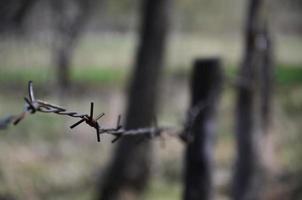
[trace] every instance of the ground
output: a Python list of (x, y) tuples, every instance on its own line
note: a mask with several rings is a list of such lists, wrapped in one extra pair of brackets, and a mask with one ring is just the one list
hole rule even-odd
[[(8, 129), (0, 132), (0, 194), (10, 194), (20, 199), (90, 199), (95, 189), (95, 182), (102, 174), (115, 144), (110, 143), (112, 137), (104, 136), (101, 143), (97, 143), (94, 130), (83, 125), (71, 130), (67, 127), (77, 120), (59, 116), (42, 114), (36, 114), (28, 117), (17, 126), (12, 126)], [(33, 80), (37, 95), (41, 98), (80, 112), (87, 112), (91, 101), (95, 102), (96, 112), (105, 112), (106, 116), (101, 121), (106, 126), (114, 126), (118, 115), (124, 112), (127, 83), (133, 61), (134, 51), (136, 45), (134, 35), (127, 35), (112, 34), (100, 37), (88, 36), (83, 39), (75, 53), (72, 74), (73, 85), (66, 97), (59, 97), (56, 88), (54, 70), (51, 66), (49, 54), (49, 46), (45, 43), (31, 40), (12, 42), (8, 40), (2, 43), (0, 57), (1, 61), (0, 78), (0, 116), (18, 113), (23, 109), (23, 98), (26, 94), (27, 80)], [(225, 37), (218, 39), (214, 36), (182, 35), (175, 35), (169, 39), (168, 57), (161, 90), (160, 111), (157, 117), (160, 125), (181, 127), (184, 121), (189, 99), (189, 75), (193, 59), (206, 56), (221, 55), (224, 60), (224, 68), (228, 76), (233, 77), (241, 57), (241, 38), (235, 36)], [(302, 107), (302, 59), (300, 55), (302, 51), (302, 40), (295, 37), (277, 36), (276, 52), (278, 68), (276, 74), (277, 82), (274, 97), (274, 124), (272, 130), (276, 144), (275, 152), (278, 156), (273, 161), (277, 163), (276, 171), (281, 174), (295, 171), (302, 165), (297, 160), (300, 143), (297, 135), (301, 129)], [(146, 195), (144, 199), (180, 199), (182, 190), (181, 185), (181, 178), (183, 144), (175, 138), (168, 137), (164, 142), (159, 139), (154, 140), (155, 158), (153, 165), (154, 176)], [(223, 200), (229, 196), (229, 181), (231, 176), (234, 159), (234, 142), (233, 137), (234, 119), (233, 115), (234, 107), (235, 90), (230, 85), (226, 85), (218, 112), (219, 128), (215, 154), (217, 174), (215, 178), (217, 195)]]

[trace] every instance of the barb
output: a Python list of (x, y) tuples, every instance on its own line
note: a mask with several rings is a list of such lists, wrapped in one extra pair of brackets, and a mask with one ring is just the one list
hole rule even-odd
[(127, 130), (121, 125), (121, 115), (118, 116), (117, 123), (115, 128), (103, 128), (98, 121), (100, 119), (106, 114), (102, 113), (95, 118), (94, 117), (94, 103), (91, 101), (89, 115), (73, 111), (69, 111), (62, 107), (42, 100), (36, 99), (33, 88), (33, 84), (32, 81), (29, 81), (28, 86), (28, 97), (24, 97), (25, 103), (24, 110), (18, 115), (12, 115), (0, 120), (0, 129), (4, 129), (8, 127), (8, 125), (12, 123), (16, 125), (24, 119), (30, 114), (34, 114), (38, 112), (45, 113), (51, 113), (59, 115), (66, 116), (74, 118), (79, 118), (81, 119), (69, 127), (72, 129), (76, 127), (84, 122), (91, 127), (95, 129), (98, 143), (100, 140), (100, 136), (103, 134), (108, 134), (116, 137), (112, 140), (112, 144), (117, 141), (124, 136), (129, 136), (142, 135), (147, 137), (145, 138), (152, 138), (160, 136), (166, 134), (180, 138), (183, 131), (182, 129), (180, 130), (174, 129), (170, 127), (158, 127), (156, 119), (154, 122), (154, 127), (150, 127)]
[(83, 117), (81, 120), (70, 126), (71, 130), (72, 129), (84, 122), (90, 126), (94, 128), (95, 128), (97, 136), (97, 141), (100, 142), (100, 126), (98, 122), (96, 121), (106, 114), (102, 113), (101, 114), (97, 116), (98, 117), (94, 119), (93, 117), (94, 103), (92, 102), (91, 101), (90, 114), (91, 115)]
[(61, 107), (35, 98), (32, 81), (29, 81), (28, 86), (28, 98), (26, 97), (24, 98), (25, 102), (25, 104), (24, 111), (17, 116), (16, 116), (14, 121), (13, 124), (16, 125), (22, 120), (29, 114), (33, 114), (38, 111), (38, 112), (47, 113), (53, 113), (55, 114), (68, 116), (76, 118), (80, 118), (84, 119), (90, 117), (86, 114), (81, 114), (77, 112), (68, 111), (64, 108)]

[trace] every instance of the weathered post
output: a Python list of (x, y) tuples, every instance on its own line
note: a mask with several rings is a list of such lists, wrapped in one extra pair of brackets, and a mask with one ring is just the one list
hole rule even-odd
[(189, 139), (185, 155), (185, 186), (183, 200), (207, 200), (212, 198), (213, 194), (213, 153), (216, 131), (216, 112), (217, 110), (219, 97), (221, 92), (222, 78), (222, 71), (219, 58), (210, 58), (208, 59), (200, 59), (195, 62), (192, 76), (191, 91), (192, 95), (191, 100), (191, 108), (189, 112), (189, 124), (191, 124), (186, 133)]
[(237, 144), (236, 149), (237, 157), (233, 185), (233, 196), (234, 200), (254, 200), (265, 199), (263, 196), (265, 191), (267, 179), (269, 174), (267, 169), (265, 157), (265, 148), (269, 144), (268, 129), (270, 125), (273, 78), (273, 72), (272, 47), (269, 30), (269, 0), (248, 0), (248, 6), (245, 33), (245, 50), (242, 64), (239, 70), (240, 79), (244, 81), (244, 84), (240, 84), (238, 90), (236, 110), (236, 140)]

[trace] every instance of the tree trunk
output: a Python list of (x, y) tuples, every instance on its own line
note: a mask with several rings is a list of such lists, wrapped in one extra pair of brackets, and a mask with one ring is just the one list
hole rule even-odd
[(263, 34), (263, 39), (266, 44), (266, 47), (262, 49), (262, 58), (263, 60), (261, 66), (261, 76), (260, 78), (262, 82), (261, 85), (261, 94), (262, 100), (261, 100), (262, 122), (262, 127), (265, 134), (266, 134), (270, 131), (268, 129), (270, 128), (272, 115), (272, 107), (273, 103), (272, 100), (273, 94), (274, 74), (275, 68), (273, 58), (273, 49), (271, 36), (269, 32), (268, 27), (266, 27), (262, 34)]
[[(53, 0), (51, 1), (55, 14), (55, 27), (54, 46), (53, 53), (55, 65), (56, 65), (58, 85), (60, 89), (64, 92), (70, 85), (70, 70), (73, 52), (76, 45), (87, 21), (91, 13), (92, 7), (92, 0)], [(67, 13), (69, 6), (72, 6), (73, 3), (76, 8), (76, 12), (72, 12), (74, 13), (70, 17), (70, 13)]]
[(212, 59), (202, 59), (195, 62), (192, 79), (191, 92), (192, 93), (191, 108), (189, 114), (189, 120), (193, 122), (187, 133), (193, 139), (189, 143), (186, 149), (185, 160), (185, 181), (184, 200), (208, 200), (213, 198), (213, 158), (214, 144), (216, 133), (216, 111), (218, 106), (218, 102), (221, 91), (222, 79), (222, 72), (219, 59), (216, 58)]
[[(128, 102), (128, 109), (126, 115), (126, 121), (125, 128), (128, 129), (150, 126), (153, 118), (156, 113), (156, 102), (159, 91), (160, 76), (163, 62), (168, 24), (168, 18), (170, 6), (170, 0), (145, 0), (143, 5), (142, 14), (143, 17), (140, 41), (140, 45), (137, 52), (137, 56), (131, 84)], [(150, 140), (145, 140), (139, 143), (140, 137), (136, 136), (134, 137), (123, 137), (119, 142), (115, 150), (113, 158), (108, 170), (99, 194), (98, 199), (106, 200), (127, 199), (138, 198), (142, 193), (146, 187), (150, 174), (152, 144)]]
[(13, 21), (16, 25), (17, 27), (21, 27), (28, 14), (29, 14), (31, 9), (33, 8), (37, 1), (38, 0), (23, 0), (19, 8), (16, 13), (13, 17)]
[(265, 164), (263, 155), (263, 148), (266, 134), (269, 123), (271, 101), (272, 83), (272, 78), (273, 70), (272, 65), (271, 44), (268, 32), (267, 0), (250, 0), (248, 7), (248, 15), (246, 24), (245, 55), (243, 63), (240, 70), (240, 79), (245, 81), (248, 84), (239, 88), (237, 102), (237, 126), (236, 130), (237, 144), (237, 159), (233, 190), (235, 200), (257, 200), (261, 199), (265, 188), (266, 177), (265, 168)]
[(73, 48), (72, 48), (66, 44), (67, 45), (62, 46), (55, 50), (55, 57), (57, 68), (57, 77), (59, 88), (63, 91), (65, 91), (70, 85), (70, 69), (72, 57)]
[(0, 34), (5, 33), (18, 33), (23, 34), (24, 32), (24, 22), (30, 14), (31, 12), (38, 0), (8, 0), (1, 0), (0, 3), (0, 25), (1, 23), (0, 30)]

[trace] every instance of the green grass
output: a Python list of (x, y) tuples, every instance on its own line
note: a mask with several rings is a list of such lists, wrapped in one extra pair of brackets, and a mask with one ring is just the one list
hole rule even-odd
[(44, 82), (49, 81), (50, 77), (52, 77), (52, 73), (51, 71), (40, 68), (37, 68), (33, 69), (31, 68), (27, 69), (21, 68), (17, 70), (5, 69), (1, 69), (0, 72), (0, 84), (12, 82), (18, 84), (28, 83), (28, 80), (32, 80), (37, 83), (46, 83)]
[[(71, 78), (72, 82), (80, 83), (93, 84), (98, 84), (98, 83), (107, 85), (118, 84), (122, 84), (127, 77), (127, 71), (114, 68), (86, 68), (78, 68), (72, 69), (71, 74)], [(11, 69), (4, 70), (0, 70), (0, 83), (3, 84), (9, 83), (20, 84), (22, 85), (27, 83), (29, 80), (33, 80), (36, 83), (40, 84), (44, 84), (55, 81), (54, 71), (40, 68), (33, 68), (25, 69), (21, 68), (17, 70), (9, 70)]]
[[(79, 135), (94, 132), (88, 128), (84, 129), (78, 128), (72, 131), (66, 128), (74, 121), (63, 117), (53, 115), (37, 114), (27, 118), (17, 126), (1, 132), (0, 139), (0, 182), (1, 186), (0, 193), (10, 193), (24, 199), (24, 195), (32, 195), (38, 199), (91, 199), (94, 194), (93, 179), (92, 175), (103, 166), (108, 157), (106, 148), (112, 144), (94, 143), (94, 134), (89, 140), (89, 135)], [(180, 172), (173, 166), (179, 166), (175, 151), (170, 152), (165, 146), (167, 154), (158, 174), (165, 174), (159, 178), (155, 178), (143, 199), (148, 200), (176, 200), (181, 198), (182, 189), (178, 179), (174, 179), (171, 175), (175, 177), (175, 171)], [(279, 105), (286, 111), (284, 114), (276, 113), (277, 117), (283, 117), (278, 125), (284, 137), (288, 137), (289, 133), (301, 130), (300, 125), (301, 117), (301, 86), (290, 86), (276, 92), (277, 99), (284, 98), (285, 102)], [(225, 124), (221, 126), (220, 142), (216, 152), (217, 163), (224, 168), (231, 166), (233, 161), (233, 146), (231, 134), (222, 134), (233, 128), (231, 118), (233, 111), (233, 100), (228, 89), (229, 98), (223, 98), (223, 107), (219, 115)], [(127, 72), (113, 68), (98, 69), (92, 67), (87, 69), (81, 68), (76, 68), (72, 76), (74, 80), (85, 82), (115, 84), (127, 77)], [(291, 84), (301, 83), (302, 66), (281, 66), (276, 71), (278, 83)], [(0, 114), (18, 113), (22, 108), (23, 101), (19, 97), (23, 94), (0, 95)], [(297, 149), (300, 141), (295, 136), (281, 151), (286, 152), (280, 156), (288, 166), (301, 166), (296, 163), (292, 164), (293, 159), (297, 160), (302, 153), (297, 153), (295, 145), (292, 140), (297, 141)], [(93, 93), (84, 98), (70, 98), (67, 108), (76, 108), (76, 110), (86, 110), (87, 102), (92, 98)], [(9, 76), (1, 73), (1, 80), (12, 81), (12, 79), (19, 81), (27, 81), (22, 71), (13, 71)], [(190, 72), (182, 68), (164, 72), (170, 76), (187, 77)], [(37, 77), (43, 71), (22, 70), (34, 80), (46, 81), (50, 77)], [(103, 110), (104, 106), (100, 103), (108, 101), (101, 100), (105, 95), (99, 93), (98, 109)], [(174, 110), (179, 106), (179, 102), (175, 103), (169, 103), (170, 110)], [(226, 72), (236, 74), (235, 67)], [(291, 124), (283, 127), (284, 123), (289, 120)], [(55, 103), (59, 101), (55, 98), (49, 100)], [(172, 146), (172, 150), (180, 147)], [(168, 138), (167, 145), (171, 143)], [(290, 114), (297, 111), (295, 115)]]
[[(278, 65), (275, 71), (275, 73), (274, 75), (276, 83), (281, 86), (290, 85), (302, 84), (302, 64), (300, 65), (288, 65), (280, 64), (282, 65)], [(238, 69), (234, 67), (228, 67), (226, 71), (226, 74), (232, 77), (234, 77), (237, 73)]]
[[(103, 142), (101, 144), (95, 143), (95, 136), (93, 130), (80, 127), (71, 131), (67, 127), (75, 121), (71, 119), (53, 115), (38, 114), (28, 117), (17, 126), (1, 132), (0, 139), (0, 193), (10, 193), (24, 199), (91, 199), (95, 191), (91, 183), (86, 180), (93, 181), (96, 173), (104, 167), (109, 155), (109, 149), (114, 145)], [(72, 82), (102, 87), (119, 86), (127, 81), (134, 56), (135, 40), (133, 36), (113, 36), (104, 38), (100, 37), (88, 37), (81, 42), (75, 53), (71, 76)], [(49, 54), (47, 47), (33, 46), (29, 48), (27, 43), (21, 44), (17, 41), (8, 52), (0, 55), (2, 62), (0, 69), (0, 84), (15, 85), (19, 84), (22, 89), (21, 93), (14, 92), (9, 97), (4, 93), (0, 94), (0, 108), (1, 116), (10, 113), (18, 113), (23, 107), (22, 97), (26, 92), (26, 84), (28, 80), (33, 80), (36, 87), (40, 86), (44, 88), (49, 83), (55, 83), (56, 77), (54, 68), (50, 67)], [(285, 102), (280, 105), (286, 112), (276, 116), (283, 117), (277, 127), (287, 139), (290, 132), (300, 133), (301, 127), (301, 102), (302, 64), (300, 55), (301, 49), (301, 39), (292, 40), (279, 42), (277, 56), (279, 63), (300, 63), (296, 65), (279, 65), (276, 71), (276, 80), (279, 85), (289, 86), (277, 91), (278, 99), (284, 96)], [(170, 42), (167, 61), (169, 67), (164, 72), (166, 76), (188, 80), (191, 72), (192, 61), (198, 57), (218, 54), (223, 57), (226, 63), (237, 63), (240, 58), (240, 40), (236, 37), (230, 39), (226, 38), (219, 40), (214, 36), (206, 38), (200, 35), (195, 37), (174, 37)], [(175, 170), (178, 157), (174, 151), (168, 151), (167, 147), (162, 151), (167, 151), (166, 161), (162, 162), (165, 166), (160, 168), (159, 174), (166, 175), (153, 181), (144, 199), (149, 200), (168, 200), (180, 199), (182, 190), (177, 178), (179, 170)], [(232, 152), (231, 134), (223, 134), (223, 132), (232, 132), (233, 128), (232, 114), (234, 101), (231, 97), (220, 113), (223, 124), (221, 130), (219, 148), (216, 153), (218, 166), (229, 167), (233, 161)], [(108, 103), (106, 93), (98, 93), (96, 97), (94, 93), (90, 93), (84, 98), (69, 98), (67, 107), (86, 111), (88, 102), (93, 98), (98, 98), (98, 110), (115, 110), (116, 103)], [(292, 140), (297, 141), (297, 147), (300, 140), (295, 136), (289, 141), (287, 146), (283, 145), (281, 150), (287, 152), (285, 156), (298, 160), (301, 154), (293, 146)], [(167, 110), (173, 110), (172, 114), (167, 111), (167, 116), (175, 116), (174, 111), (181, 107), (182, 103), (179, 99), (164, 105), (170, 106)], [(236, 75), (236, 67), (226, 66), (227, 75)], [(286, 167), (293, 166), (293, 160), (288, 159)], [(51, 102), (57, 103), (58, 99), (50, 99)], [(44, 98), (38, 89), (38, 97)], [(176, 120), (183, 115), (175, 115)], [(171, 149), (180, 148), (172, 145)], [(177, 93), (185, 92), (177, 89)], [(287, 127), (283, 124), (291, 122)], [(226, 104), (225, 97), (222, 104)], [(171, 143), (168, 138), (167, 145)], [(284, 155), (280, 155), (282, 160)]]
[(73, 80), (77, 82), (90, 83), (115, 84), (120, 84), (124, 82), (127, 76), (127, 72), (124, 70), (119, 69), (115, 68), (90, 68), (86, 69), (82, 68), (81, 68), (73, 70), (71, 75), (72, 79)]
[(302, 66), (293, 66), (287, 67), (289, 66), (282, 66), (282, 65), (276, 70), (275, 74), (277, 82), (277, 83), (282, 84), (287, 84), (285, 85), (292, 84), (301, 84), (302, 82)]
[[(127, 70), (118, 68), (110, 68), (82, 67), (72, 68), (71, 75), (71, 80), (76, 83), (93, 84), (115, 85), (119, 85), (123, 84), (127, 80), (129, 73)], [(32, 68), (26, 69), (22, 68), (17, 70), (4, 69), (0, 70), (1, 73), (0, 78), (0, 83), (5, 83), (26, 84), (28, 80), (32, 80), (39, 84), (47, 83), (50, 81), (54, 81), (55, 79), (54, 71), (49, 70), (40, 68)], [(302, 84), (302, 65), (279, 65), (275, 72), (275, 79), (278, 84), (283, 85)], [(187, 77), (190, 73), (188, 69), (182, 68), (169, 68), (164, 71), (167, 76), (180, 77)], [(237, 68), (233, 67), (228, 67), (226, 71), (226, 75), (230, 75), (233, 77), (237, 72)]]

